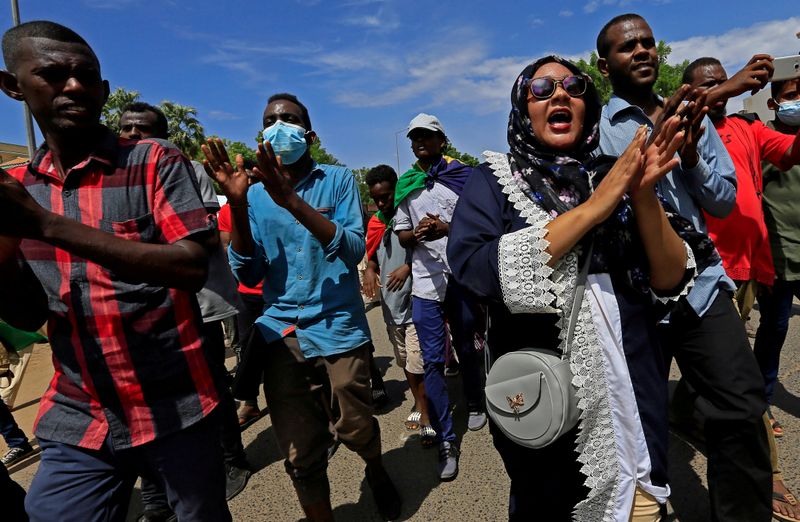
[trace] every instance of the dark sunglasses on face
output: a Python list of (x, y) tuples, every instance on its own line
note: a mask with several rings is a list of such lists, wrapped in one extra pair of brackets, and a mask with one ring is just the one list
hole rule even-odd
[(555, 92), (557, 84), (561, 84), (564, 90), (572, 97), (579, 97), (586, 93), (587, 85), (587, 80), (585, 76), (579, 75), (569, 75), (560, 80), (549, 77), (534, 78), (529, 81), (529, 86), (531, 94), (538, 99), (549, 99)]

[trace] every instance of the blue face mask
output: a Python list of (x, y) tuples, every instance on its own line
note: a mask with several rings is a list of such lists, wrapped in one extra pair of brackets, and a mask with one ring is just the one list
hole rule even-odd
[(779, 120), (786, 125), (793, 127), (800, 127), (800, 100), (795, 101), (780, 103), (776, 113)]
[(280, 156), (283, 164), (288, 165), (297, 162), (303, 155), (307, 149), (307, 143), (305, 137), (306, 131), (303, 127), (294, 124), (277, 121), (276, 123), (266, 128), (262, 131), (262, 135), (265, 142), (269, 141), (275, 153)]

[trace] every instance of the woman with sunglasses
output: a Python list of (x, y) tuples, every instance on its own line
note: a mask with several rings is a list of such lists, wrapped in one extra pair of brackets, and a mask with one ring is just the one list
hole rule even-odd
[(511, 479), (509, 520), (655, 521), (669, 493), (666, 476), (667, 418), (667, 374), (653, 330), (671, 301), (686, 293), (695, 273), (695, 259), (701, 270), (716, 251), (706, 236), (696, 233), (688, 222), (662, 207), (653, 185), (677, 164), (674, 154), (684, 137), (679, 116), (666, 120), (648, 141), (647, 129), (642, 127), (621, 158), (592, 157), (598, 143), (600, 104), (594, 84), (573, 63), (548, 55), (525, 68), (513, 85), (508, 130), (509, 154), (485, 153), (487, 162), (476, 168), (466, 184), (452, 220), (448, 254), (455, 279), (490, 306), (489, 342), (493, 360), (508, 352), (535, 346), (563, 351), (562, 331), (568, 320), (577, 275), (591, 253), (585, 291), (569, 356), (582, 415), (577, 427), (541, 450), (519, 446), (490, 423), (493, 440)]

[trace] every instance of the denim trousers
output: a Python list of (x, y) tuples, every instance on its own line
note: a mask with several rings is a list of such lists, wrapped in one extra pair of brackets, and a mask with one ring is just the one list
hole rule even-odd
[(761, 317), (754, 344), (754, 353), (766, 385), (766, 399), (771, 405), (779, 368), (780, 355), (788, 330), (788, 324), (791, 313), (793, 297), (800, 297), (800, 281), (789, 281), (777, 280), (770, 291), (758, 296), (758, 301)]

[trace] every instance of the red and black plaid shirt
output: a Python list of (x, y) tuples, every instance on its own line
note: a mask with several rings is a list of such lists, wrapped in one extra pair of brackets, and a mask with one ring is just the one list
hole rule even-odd
[[(37, 437), (98, 450), (109, 434), (114, 447), (120, 449), (140, 445), (190, 426), (210, 413), (218, 403), (218, 387), (200, 336), (201, 314), (194, 293), (120, 279), (117, 275), (102, 266), (40, 241), (24, 240), (21, 246), (23, 261), (31, 267), (49, 297), (48, 333), (53, 352), (54, 376), (42, 399), (35, 429)], [(61, 179), (52, 162), (52, 155), (45, 145), (38, 150), (31, 164), (11, 170), (10, 174), (23, 183), (38, 203), (50, 211), (132, 241), (167, 244), (213, 228), (200, 197), (192, 167), (176, 148), (159, 140), (120, 141), (108, 131), (94, 152)]]

